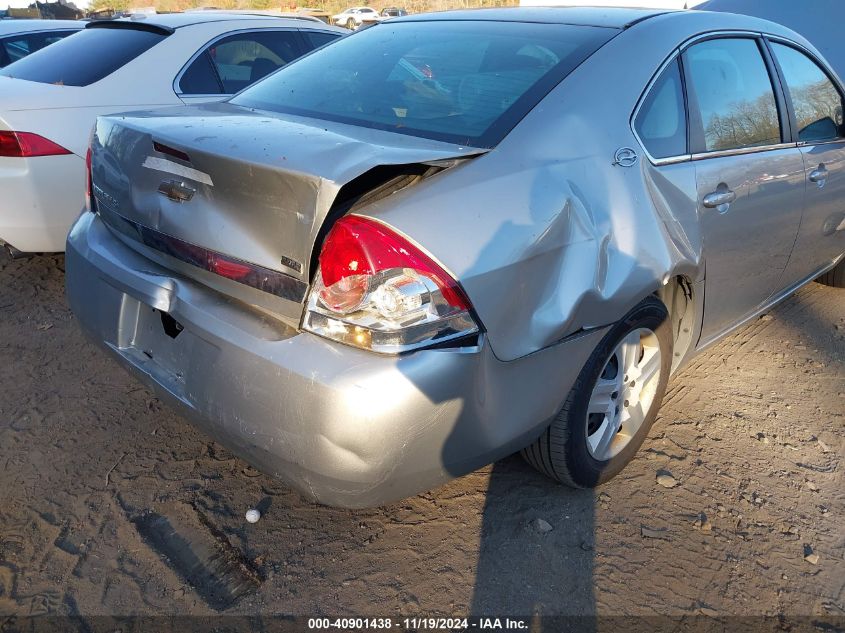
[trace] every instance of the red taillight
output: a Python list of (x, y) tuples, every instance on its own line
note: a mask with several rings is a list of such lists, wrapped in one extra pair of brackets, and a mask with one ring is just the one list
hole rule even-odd
[(31, 157), (65, 155), (72, 154), (69, 150), (37, 134), (25, 132), (0, 131), (0, 157)]
[(418, 246), (389, 227), (371, 218), (349, 215), (338, 220), (327, 235), (319, 256), (319, 263), (303, 320), (303, 328), (318, 335), (357, 347), (383, 353), (401, 353), (451, 341), (458, 345), (476, 343), (479, 329), (467, 296), (454, 278)]
[(92, 193), (92, 151), (90, 145), (87, 150), (86, 157), (86, 200), (90, 201)]
[(342, 218), (333, 226), (325, 241), (319, 257), (320, 270), (325, 288), (321, 296), (327, 306), (345, 312), (357, 306), (368, 290), (370, 278), (378, 273), (393, 269), (409, 269), (432, 280), (440, 290), (445, 300), (455, 308), (468, 311), (470, 303), (453, 278), (428, 256), (406, 239), (376, 221), (358, 216), (350, 215)]

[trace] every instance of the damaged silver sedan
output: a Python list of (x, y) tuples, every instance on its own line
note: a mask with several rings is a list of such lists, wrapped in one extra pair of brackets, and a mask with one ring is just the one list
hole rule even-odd
[(324, 504), (371, 506), (417, 493), (520, 450), (530, 463), (557, 481), (588, 488), (612, 478), (634, 456), (654, 420), (669, 377), (697, 352), (820, 274), (832, 285), (845, 285), (845, 138), (841, 84), (810, 44), (788, 29), (757, 19), (721, 14), (600, 9), (511, 9), (409, 16), (373, 26), (291, 64), (223, 104), (100, 118), (90, 155), (90, 205), (67, 237), (68, 298), (83, 328), (150, 387), (234, 452)]

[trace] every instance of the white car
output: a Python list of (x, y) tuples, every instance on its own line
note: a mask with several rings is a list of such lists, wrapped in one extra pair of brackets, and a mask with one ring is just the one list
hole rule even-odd
[(8, 20), (0, 20), (0, 69), (68, 36), (85, 27), (85, 23), (70, 20), (12, 19)]
[(96, 116), (127, 111), (223, 100), (296, 58), (345, 34), (344, 30), (305, 16), (300, 18), (218, 13), (163, 14), (139, 19), (92, 22), (82, 31), (0, 70), (0, 240), (13, 254), (32, 252), (63, 252), (67, 230), (85, 207), (85, 156)]
[(347, 9), (341, 13), (333, 16), (332, 19), (336, 25), (344, 26), (349, 29), (354, 29), (360, 26), (365, 21), (379, 21), (380, 15), (375, 9), (368, 7), (355, 7)]

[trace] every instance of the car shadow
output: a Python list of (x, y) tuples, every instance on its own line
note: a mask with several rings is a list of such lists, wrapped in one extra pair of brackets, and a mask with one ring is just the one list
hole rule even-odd
[[(546, 615), (591, 616), (595, 613), (594, 577), (595, 527), (595, 491), (571, 489), (555, 484), (529, 466), (517, 454), (497, 462), (492, 468), (481, 523), (476, 578), (470, 608), (471, 615), (482, 616), (504, 613), (521, 617)], [(579, 622), (579, 631), (593, 631), (589, 620)], [(514, 522), (514, 516), (522, 516), (522, 521)]]
[(841, 370), (845, 369), (845, 345), (842, 340), (845, 336), (845, 324), (835, 324), (819, 315), (818, 304), (830, 301), (845, 301), (845, 289), (834, 288), (815, 283), (810, 283), (770, 311), (769, 316), (788, 326), (795, 333), (795, 340), (791, 341), (792, 347), (791, 354), (802, 353), (803, 348), (812, 346), (824, 359), (826, 364), (832, 368)]

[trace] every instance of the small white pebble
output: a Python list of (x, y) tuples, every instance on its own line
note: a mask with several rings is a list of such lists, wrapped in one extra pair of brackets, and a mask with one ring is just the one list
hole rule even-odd
[(249, 509), (245, 515), (246, 521), (250, 523), (254, 523), (258, 522), (261, 517), (261, 513), (256, 509)]

